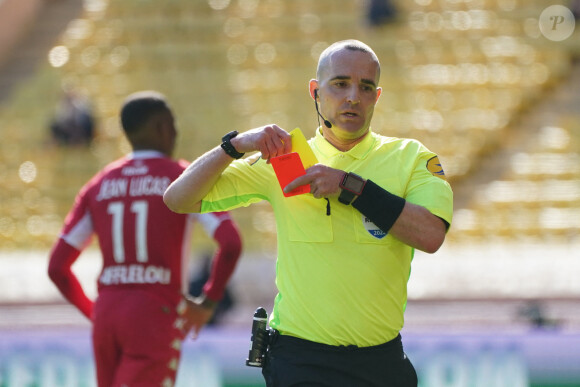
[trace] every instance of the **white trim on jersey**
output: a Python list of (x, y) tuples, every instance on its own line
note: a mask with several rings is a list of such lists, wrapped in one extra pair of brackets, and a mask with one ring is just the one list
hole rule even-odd
[(199, 214), (197, 219), (204, 229), (207, 234), (211, 237), (214, 237), (215, 231), (220, 225), (225, 218), (218, 216), (213, 213), (202, 213), (204, 214)]
[(76, 223), (70, 231), (65, 235), (60, 236), (64, 241), (78, 250), (83, 250), (89, 244), (94, 230), (93, 225), (92, 218), (89, 212), (86, 212), (80, 221)]
[(167, 156), (158, 151), (152, 150), (137, 150), (139, 151), (134, 151), (128, 154), (127, 157), (128, 160), (141, 159), (145, 159), (162, 157), (166, 157)]

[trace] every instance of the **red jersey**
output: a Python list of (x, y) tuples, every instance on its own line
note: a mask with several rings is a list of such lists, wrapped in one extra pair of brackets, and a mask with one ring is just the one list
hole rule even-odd
[[(182, 294), (186, 293), (187, 280), (184, 265), (190, 251), (191, 227), (193, 220), (198, 220), (217, 244), (210, 275), (202, 289), (209, 300), (219, 301), (241, 253), (241, 241), (238, 229), (227, 213), (191, 214), (177, 214), (168, 209), (163, 201), (163, 195), (169, 184), (179, 176), (187, 166), (186, 162), (176, 161), (156, 151), (137, 151), (108, 165), (88, 182), (80, 191), (71, 210), (66, 218), (61, 237), (56, 242), (50, 254), (48, 274), (64, 296), (93, 322), (93, 346), (99, 386), (138, 385), (173, 385), (181, 352), (175, 341), (184, 339), (183, 321), (186, 304)], [(74, 262), (90, 241), (92, 235), (97, 235), (103, 259), (103, 267), (98, 280), (99, 297), (95, 303), (89, 299), (71, 268)]]
[(77, 195), (73, 208), (66, 218), (61, 238), (70, 245), (80, 251), (88, 244), (92, 235), (96, 233), (103, 257), (103, 267), (98, 280), (98, 289), (129, 288), (147, 289), (175, 300), (185, 289), (185, 272), (183, 265), (190, 251), (191, 228), (192, 220), (198, 219), (211, 237), (223, 218), (229, 219), (228, 214), (177, 214), (168, 209), (163, 201), (163, 194), (170, 183), (180, 175), (187, 166), (186, 161), (176, 161), (156, 151), (138, 151), (109, 164), (86, 184)]

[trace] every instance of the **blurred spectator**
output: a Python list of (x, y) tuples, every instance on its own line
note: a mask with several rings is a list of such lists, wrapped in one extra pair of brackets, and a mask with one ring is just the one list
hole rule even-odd
[(391, 22), (395, 18), (397, 13), (395, 6), (391, 2), (391, 0), (368, 0), (368, 6), (367, 19), (371, 26), (379, 26), (386, 23)]
[(559, 322), (553, 319), (547, 317), (543, 306), (539, 301), (532, 300), (519, 310), (519, 315), (523, 318), (527, 320), (533, 327), (542, 329), (545, 328), (554, 328), (559, 326)]
[(573, 12), (574, 17), (576, 20), (580, 19), (580, 0), (572, 0), (570, 6), (572, 14)]
[(65, 87), (63, 96), (58, 106), (54, 117), (50, 125), (51, 134), (54, 141), (60, 145), (89, 145), (94, 135), (94, 119), (92, 109), (87, 98), (79, 94), (73, 89), (69, 87)]

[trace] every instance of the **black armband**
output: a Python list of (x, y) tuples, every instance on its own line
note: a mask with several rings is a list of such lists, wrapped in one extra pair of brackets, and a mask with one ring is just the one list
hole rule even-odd
[(395, 195), (382, 188), (370, 180), (367, 180), (361, 195), (353, 201), (351, 205), (383, 231), (387, 234), (400, 215), (406, 202), (404, 198)]

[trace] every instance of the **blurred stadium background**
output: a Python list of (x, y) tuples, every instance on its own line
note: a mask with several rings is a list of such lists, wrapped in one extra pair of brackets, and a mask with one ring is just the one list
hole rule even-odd
[[(221, 134), (274, 122), (289, 130), (299, 126), (310, 137), (316, 126), (316, 115), (307, 91), (307, 80), (314, 78), (317, 56), (332, 41), (349, 38), (361, 39), (375, 49), (382, 63), (382, 95), (376, 108), (373, 130), (386, 135), (417, 138), (439, 155), (455, 194), (455, 218), (444, 247), (434, 255), (415, 254), (404, 337), (407, 351), (419, 370), (421, 386), (533, 387), (580, 386), (580, 34), (572, 16), (548, 6), (563, 5), (567, 11), (579, 9), (575, 1), (509, 0), (392, 0), (396, 15), (379, 23), (370, 23), (367, 0), (0, 0), (0, 386), (94, 386), (88, 322), (63, 300), (46, 276), (47, 253), (80, 186), (101, 167), (129, 150), (118, 123), (118, 109), (127, 93), (150, 88), (166, 93), (175, 112), (180, 133), (177, 156), (191, 160), (219, 142)], [(261, 305), (272, 308), (276, 228), (268, 204), (261, 204), (232, 212), (243, 232), (245, 251), (230, 287), (234, 305), (195, 342), (186, 342), (179, 386), (262, 386), (259, 370), (245, 367), (253, 310)], [(51, 137), (50, 124), (64, 95), (70, 89), (90, 102), (95, 120), (94, 136), (88, 145), (58, 146)], [(94, 245), (74, 267), (93, 294), (99, 259)], [(191, 259), (194, 270), (214, 247), (199, 229)]]

